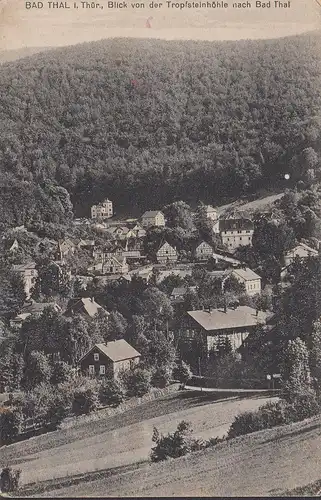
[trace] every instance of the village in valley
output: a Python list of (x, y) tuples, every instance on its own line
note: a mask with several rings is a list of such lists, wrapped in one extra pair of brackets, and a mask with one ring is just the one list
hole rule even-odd
[[(275, 326), (275, 298), (279, 290), (289, 286), (295, 264), (318, 255), (318, 242), (314, 242), (314, 248), (305, 243), (293, 240), (293, 245), (285, 250), (271, 276), (264, 269), (263, 276), (249, 266), (249, 261), (257, 224), (261, 224), (262, 217), (270, 224), (279, 225), (273, 218), (273, 211), (244, 210), (242, 205), (232, 204), (221, 212), (212, 206), (200, 203), (194, 211), (183, 201), (174, 202), (163, 209), (147, 210), (138, 218), (121, 218), (114, 216), (115, 204), (107, 198), (92, 206), (89, 218), (74, 219), (71, 227), (83, 237), (68, 236), (56, 239), (39, 238), (34, 249), (27, 246), (35, 244), (35, 237), (23, 226), (12, 229), (3, 237), (6, 257), (11, 264), (11, 272), (23, 285), (23, 299), (16, 308), (16, 314), (8, 313), (10, 328), (21, 336), (19, 340), (27, 348), (28, 324), (45, 317), (48, 311), (68, 319), (81, 317), (94, 324), (99, 333), (90, 338), (73, 340), (78, 345), (67, 357), (57, 345), (57, 353), (51, 349), (46, 353), (57, 361), (70, 363), (78, 374), (118, 379), (120, 373), (139, 364), (141, 356), (148, 362), (148, 350), (142, 341), (144, 329), (154, 329), (154, 336), (147, 343), (160, 342), (154, 337), (157, 333), (174, 348), (174, 353), (160, 363), (154, 358), (159, 369), (160, 386), (166, 386), (172, 375), (165, 373), (173, 362), (185, 363), (191, 368), (191, 374), (211, 376), (215, 371), (213, 360), (229, 354), (240, 360), (247, 341), (257, 334), (258, 330), (272, 331)], [(279, 371), (277, 365), (268, 367), (255, 374), (254, 387), (269, 387), (270, 371)], [(3, 392), (13, 391), (12, 378), (5, 369), (0, 375), (0, 387)], [(139, 318), (138, 312), (144, 308), (144, 294), (151, 318), (141, 317), (145, 324), (135, 325)], [(134, 297), (142, 302), (135, 310)], [(254, 382), (252, 376), (251, 381), (243, 380), (244, 387)], [(223, 385), (234, 383), (227, 378)], [(37, 256), (36, 260), (29, 259), (32, 254)], [(49, 331), (41, 333), (45, 338)], [(131, 297), (129, 306), (127, 295)]]

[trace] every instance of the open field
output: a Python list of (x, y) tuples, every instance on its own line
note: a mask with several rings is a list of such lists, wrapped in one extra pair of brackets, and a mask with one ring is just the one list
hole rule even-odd
[[(283, 496), (290, 490), (315, 492), (320, 484), (321, 470), (321, 417), (315, 417), (307, 421), (276, 428), (241, 437), (229, 442), (223, 443), (214, 448), (192, 454), (182, 458), (158, 464), (147, 465), (143, 464), (134, 470), (119, 471), (113, 475), (106, 474), (106, 477), (61, 488), (54, 488), (41, 495), (54, 497), (75, 496), (180, 496)], [(314, 487), (297, 490), (297, 488), (314, 483)]]
[(255, 396), (222, 400), (222, 396), (211, 393), (202, 393), (191, 391), (183, 391), (144, 404), (120, 414), (97, 421), (85, 422), (78, 426), (35, 437), (26, 441), (14, 444), (0, 449), (0, 464), (17, 464), (22, 470), (22, 480), (23, 484), (110, 468), (125, 466), (148, 459), (152, 444), (152, 434), (153, 426), (157, 426), (161, 432), (173, 431), (182, 419), (191, 421), (196, 437), (207, 438), (225, 435), (235, 415), (242, 411), (254, 409), (266, 402), (270, 398)]

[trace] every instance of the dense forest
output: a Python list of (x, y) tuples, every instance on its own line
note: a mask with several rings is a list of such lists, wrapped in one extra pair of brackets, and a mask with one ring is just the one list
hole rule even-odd
[[(107, 196), (116, 201), (116, 211), (131, 209), (132, 213), (149, 208), (157, 208), (180, 198), (192, 204), (200, 200), (216, 204), (231, 198), (254, 193), (264, 186), (284, 188), (284, 172), (291, 174), (289, 185), (294, 184), (319, 164), (321, 124), (321, 68), (320, 33), (273, 40), (224, 42), (209, 42), (113, 39), (54, 50), (0, 65), (0, 162), (1, 190), (0, 207), (3, 225), (13, 225), (43, 220), (47, 222), (64, 223), (72, 217), (72, 203), (77, 216), (89, 215), (89, 205)], [(312, 148), (316, 156), (307, 160), (303, 153), (306, 148)]]

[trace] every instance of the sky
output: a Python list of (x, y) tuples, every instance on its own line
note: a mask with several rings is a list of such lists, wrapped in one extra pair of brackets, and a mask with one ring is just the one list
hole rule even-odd
[[(158, 9), (149, 7), (150, 1), (145, 1), (145, 8), (131, 8), (131, 0), (127, 1), (128, 9), (108, 8), (108, 0), (98, 0), (103, 8), (82, 8), (81, 0), (76, 0), (77, 9), (73, 8), (74, 0), (70, 0), (66, 2), (71, 8), (50, 9), (47, 0), (43, 2), (43, 8), (26, 9), (25, 0), (0, 0), (0, 52), (31, 47), (48, 47), (63, 46), (113, 37), (122, 37), (205, 40), (225, 40), (273, 38), (291, 35), (320, 29), (321, 23), (321, 0), (291, 0), (289, 8), (274, 7), (274, 0), (270, 2), (271, 7), (257, 8), (255, 0), (250, 2), (252, 6), (249, 10), (232, 8), (233, 0), (228, 1), (228, 9), (216, 8), (208, 9), (204, 8), (178, 9), (168, 7), (166, 1), (162, 0), (163, 6)], [(146, 27), (148, 18), (150, 27)]]

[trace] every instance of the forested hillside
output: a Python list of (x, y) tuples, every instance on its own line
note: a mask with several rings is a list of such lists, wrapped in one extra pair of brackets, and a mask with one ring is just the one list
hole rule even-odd
[[(228, 198), (250, 193), (267, 184), (280, 187), (285, 172), (290, 173), (292, 183), (305, 176), (311, 167), (318, 168), (319, 162), (321, 123), (321, 71), (320, 34), (307, 35), (267, 41), (209, 42), (114, 39), (55, 50), (2, 65), (0, 69), (0, 163), (1, 187), (0, 208), (3, 222), (9, 225), (25, 223), (35, 219), (62, 223), (71, 215), (69, 193), (77, 216), (87, 215), (89, 205), (107, 195), (125, 208), (140, 209), (159, 207), (178, 198), (191, 202), (201, 199), (216, 204)], [(306, 158), (301, 152), (306, 148), (313, 148), (318, 155)]]

